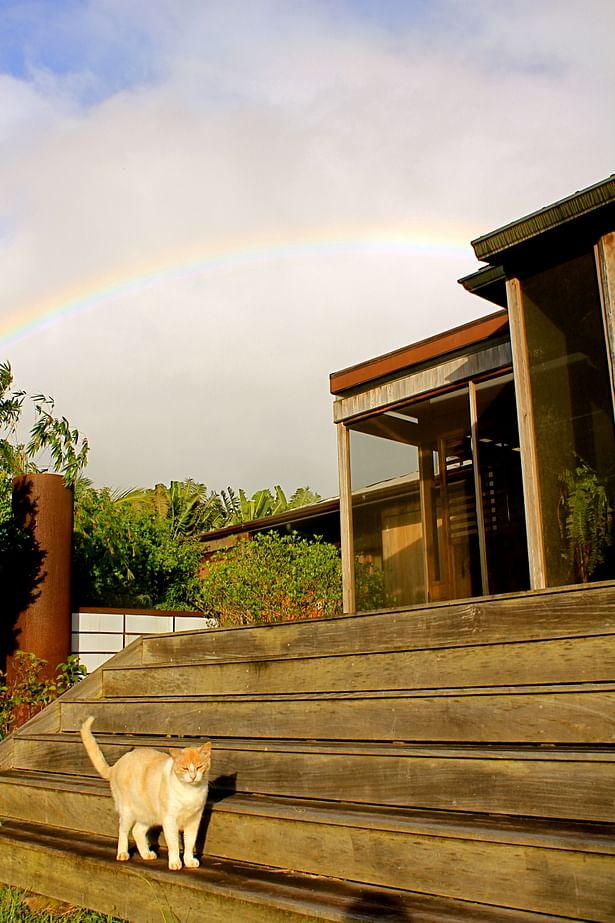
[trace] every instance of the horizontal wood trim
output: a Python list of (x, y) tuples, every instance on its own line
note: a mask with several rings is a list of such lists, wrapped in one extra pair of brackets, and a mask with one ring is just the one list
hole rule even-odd
[[(488, 747), (472, 749), (406, 746), (388, 747), (327, 747), (317, 743), (298, 748), (287, 742), (252, 742), (251, 746), (222, 740), (214, 740), (211, 780), (218, 790), (277, 796), (321, 799), (414, 808), (477, 812), (615, 823), (615, 757), (596, 750), (584, 752), (502, 751), (494, 755)], [(71, 796), (87, 796), (83, 809), (92, 807), (89, 800), (94, 795), (108, 794), (108, 786), (95, 776), (80, 775), (71, 783), (47, 773), (43, 779), (26, 769), (16, 778), (3, 777), (3, 816), (20, 817), (65, 827), (84, 823), (82, 810), (71, 807)], [(59, 766), (62, 760), (80, 772), (93, 772), (83, 757), (79, 740), (63, 741), (63, 752), (53, 749)], [(113, 759), (139, 742), (134, 740), (123, 745), (107, 740), (105, 747), (115, 747)], [(33, 741), (19, 753), (24, 764), (35, 745)], [(58, 799), (41, 796), (40, 790), (48, 787), (58, 794)], [(166, 744), (158, 739), (153, 745), (162, 750)], [(104, 831), (96, 814), (97, 826), (90, 829)], [(45, 745), (39, 741), (36, 748), (42, 753)]]
[(323, 878), (303, 877), (295, 873), (238, 865), (220, 858), (207, 857), (197, 873), (170, 873), (161, 862), (145, 864), (136, 859), (117, 868), (113, 840), (94, 835), (88, 837), (87, 845), (62, 832), (33, 825), (20, 826), (10, 822), (0, 830), (0, 863), (2, 881), (29, 891), (33, 879), (41, 892), (80, 906), (87, 900), (88, 906), (103, 913), (141, 921), (159, 919), (162, 908), (188, 923), (202, 923), (204, 913), (208, 923), (225, 923), (236, 920), (242, 923), (313, 923), (356, 919), (359, 912), (364, 919), (383, 920), (394, 910), (400, 918), (425, 923), (559, 923), (568, 919), (450, 900), (432, 895), (394, 891), (383, 892), (357, 884)]
[(579, 919), (608, 920), (615, 902), (615, 856), (595, 853), (578, 854), (572, 850), (488, 842), (480, 837), (479, 827), (474, 828), (475, 839), (414, 834), (371, 829), (359, 826), (346, 827), (328, 826), (325, 831), (321, 824), (304, 821), (298, 825), (278, 821), (247, 814), (236, 814), (235, 823), (217, 824), (215, 814), (208, 831), (206, 848), (211, 855), (236, 855), (239, 846), (242, 860), (276, 866), (282, 861), (307, 874), (326, 874), (339, 878), (414, 891), (441, 894), (448, 897), (554, 914), (578, 915)]
[[(143, 734), (176, 734), (179, 729), (194, 736), (342, 740), (430, 741), (592, 744), (611, 744), (615, 742), (615, 690), (562, 691), (541, 686), (539, 691), (485, 691), (447, 694), (352, 696), (297, 698), (285, 700), (183, 700), (181, 705), (173, 701), (122, 701), (115, 710), (107, 702), (96, 715), (99, 733), (128, 731), (138, 726)], [(91, 704), (67, 703), (63, 709), (63, 726), (78, 726), (91, 713)]]
[(106, 697), (129, 697), (134, 694), (149, 697), (286, 693), (404, 689), (451, 688), (615, 681), (615, 635), (600, 635), (595, 637), (502, 644), (485, 644), (474, 647), (418, 651), (280, 660), (219, 664), (192, 664), (103, 670), (103, 690)]
[(510, 368), (512, 362), (510, 344), (504, 343), (473, 354), (459, 356), (437, 365), (382, 384), (360, 393), (336, 400), (333, 404), (333, 417), (335, 423), (348, 422), (355, 418), (387, 409), (427, 394), (450, 388), (486, 374)]
[[(336, 618), (284, 623), (239, 629), (219, 629), (142, 638), (144, 664), (231, 661), (261, 661), (267, 659), (288, 659), (322, 654), (331, 655), (419, 649), (474, 646), (477, 642), (492, 643), (577, 637), (615, 633), (615, 585), (609, 584), (588, 589), (570, 588), (496, 598), (449, 603)], [(111, 667), (121, 662), (115, 657), (107, 666)]]
[[(316, 823), (323, 827), (334, 826), (350, 827), (395, 833), (426, 835), (446, 838), (479, 840), (483, 842), (574, 850), (615, 856), (612, 824), (604, 822), (590, 825), (573, 821), (563, 821), (557, 824), (543, 818), (516, 818), (491, 816), (473, 812), (460, 812), (455, 809), (439, 810), (403, 810), (388, 806), (351, 804), (346, 802), (333, 803), (314, 798), (304, 799), (236, 793), (227, 797), (217, 796), (208, 801), (208, 812), (219, 815), (222, 823), (226, 815), (248, 815), (258, 818), (275, 818), (298, 823)], [(80, 779), (71, 784), (62, 778), (55, 786), (53, 773), (45, 773), (45, 782), (20, 782), (15, 772), (6, 782), (16, 792), (51, 792), (57, 788), (64, 793), (71, 793), (77, 798), (99, 798), (103, 809), (113, 806), (108, 785), (101, 785), (98, 778), (89, 782)]]
[(507, 331), (508, 315), (504, 310), (498, 312), (421, 341), (332, 374), (330, 376), (330, 389), (332, 394), (340, 394), (347, 390), (365, 385), (380, 378), (400, 373), (414, 366), (443, 357), (449, 353), (474, 346), (494, 336), (501, 335)]
[(108, 784), (98, 780), (85, 778), (72, 784), (67, 783), (66, 779), (48, 774), (44, 783), (35, 779), (0, 778), (2, 785), (2, 813), (4, 819), (9, 818), (27, 823), (43, 824), (62, 829), (113, 837), (117, 837), (118, 821)]
[[(197, 872), (172, 872), (165, 867), (164, 857), (156, 863), (144, 863), (138, 859), (119, 865), (115, 859), (115, 844), (112, 839), (91, 834), (85, 842), (68, 833), (34, 825), (20, 826), (9, 822), (0, 829), (0, 880), (27, 891), (36, 883), (36, 891), (79, 906), (87, 906), (102, 913), (143, 923), (170, 917), (189, 923), (228, 923), (235, 920), (244, 923), (315, 923), (324, 919), (337, 919), (360, 898), (359, 886), (335, 882), (314, 883), (291, 873), (280, 874), (273, 870), (248, 869), (217, 858), (208, 858)], [(437, 915), (444, 902), (435, 900), (434, 916), (425, 917), (425, 923), (436, 923), (446, 918)], [(489, 923), (490, 917), (485, 914), (481, 923)]]

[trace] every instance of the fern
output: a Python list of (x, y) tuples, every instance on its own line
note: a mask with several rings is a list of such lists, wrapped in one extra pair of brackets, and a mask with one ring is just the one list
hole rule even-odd
[(610, 524), (612, 510), (605, 485), (598, 477), (594, 469), (580, 459), (573, 470), (566, 469), (560, 477), (561, 492), (560, 501), (560, 529), (567, 559), (572, 573), (579, 577), (582, 582), (587, 582), (598, 566), (604, 562), (606, 546), (611, 543)]

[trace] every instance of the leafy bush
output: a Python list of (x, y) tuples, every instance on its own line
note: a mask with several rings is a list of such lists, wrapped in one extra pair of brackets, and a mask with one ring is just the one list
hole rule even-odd
[(560, 486), (559, 514), (560, 530), (563, 546), (563, 555), (567, 558), (572, 578), (588, 582), (591, 576), (604, 561), (607, 546), (612, 543), (611, 528), (612, 511), (606, 486), (599, 478), (594, 469), (579, 459), (572, 470), (565, 470), (559, 478)]
[(207, 616), (217, 618), (221, 625), (241, 625), (339, 615), (342, 609), (341, 563), (338, 550), (334, 546), (319, 540), (309, 541), (295, 533), (282, 536), (274, 532), (258, 533), (252, 540), (242, 539), (233, 548), (215, 553), (208, 563), (201, 585), (199, 606)]
[(51, 679), (41, 678), (40, 674), (46, 662), (31, 652), (16, 651), (14, 655), (14, 675), (9, 681), (5, 674), (0, 673), (0, 739), (24, 723), (53, 700), (68, 690), (87, 673), (85, 666), (81, 665), (75, 655), (69, 655), (66, 662), (58, 665), (55, 677)]
[(76, 605), (124, 606), (138, 608), (193, 609), (198, 591), (197, 572), (203, 548), (196, 539), (174, 536), (171, 520), (160, 516), (150, 509), (116, 501), (108, 489), (87, 488), (78, 492), (75, 506), (73, 560), (73, 591)]

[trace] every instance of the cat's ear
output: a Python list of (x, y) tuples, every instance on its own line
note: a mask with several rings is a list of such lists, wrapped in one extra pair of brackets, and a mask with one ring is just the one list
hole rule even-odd
[(169, 748), (168, 752), (174, 760), (175, 760), (181, 756), (183, 752), (182, 749), (178, 748)]
[(206, 757), (211, 755), (212, 747), (211, 740), (205, 744), (199, 747), (199, 752)]

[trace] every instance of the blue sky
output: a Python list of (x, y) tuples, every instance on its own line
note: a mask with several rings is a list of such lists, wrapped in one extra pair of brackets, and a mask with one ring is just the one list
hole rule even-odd
[(0, 0), (0, 358), (11, 360), (19, 386), (54, 394), (58, 408), (89, 436), (93, 448), (89, 475), (98, 483), (124, 487), (192, 476), (213, 488), (308, 484), (326, 496), (336, 492), (335, 443), (328, 373), (487, 313), (490, 306), (464, 293), (455, 280), (477, 267), (468, 241), (613, 173), (615, 146), (614, 4), (605, 0), (508, 0), (231, 0)]
[(155, 79), (157, 70), (156, 37), (147, 27), (149, 20), (138, 15), (139, 4), (125, 3), (123, 12), (117, 5), (88, 3), (81, 0), (4, 0), (0, 5), (0, 70), (25, 81), (35, 81), (45, 74), (55, 76), (60, 83), (72, 84), (77, 99), (84, 104), (93, 104), (121, 90)]

